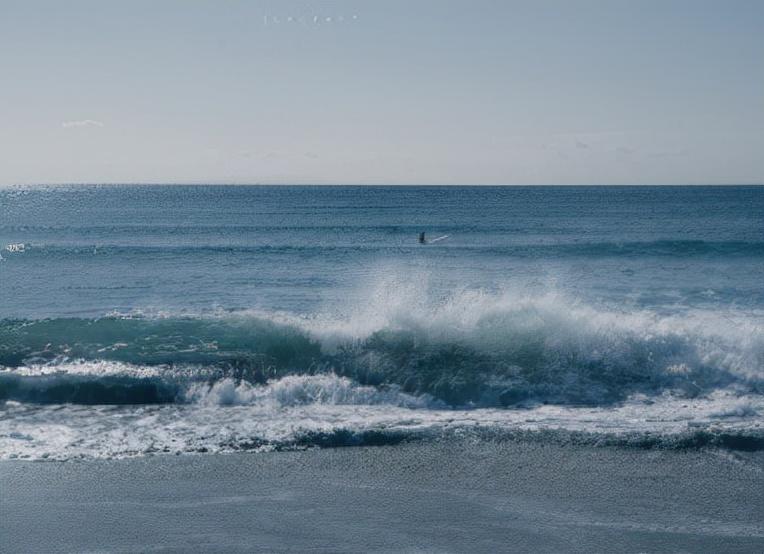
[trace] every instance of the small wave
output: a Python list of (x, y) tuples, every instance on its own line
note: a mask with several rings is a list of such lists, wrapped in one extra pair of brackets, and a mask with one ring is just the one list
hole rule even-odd
[(89, 405), (185, 403), (220, 406), (245, 405), (291, 406), (312, 404), (349, 405), (387, 405), (411, 408), (444, 407), (441, 403), (428, 395), (416, 396), (404, 393), (396, 386), (380, 388), (359, 385), (346, 378), (330, 373), (311, 375), (290, 375), (277, 379), (271, 379), (260, 385), (234, 378), (215, 368), (136, 366), (119, 363), (102, 362), (80, 362), (24, 367), (13, 370), (0, 371), (0, 400), (7, 400), (41, 404), (61, 404), (65, 403)]
[(366, 430), (338, 429), (326, 432), (307, 431), (298, 434), (288, 443), (271, 446), (279, 450), (315, 446), (326, 448), (360, 446), (382, 446), (424, 440), (489, 440), (495, 442), (507, 441), (552, 443), (564, 445), (669, 450), (681, 450), (715, 448), (743, 451), (764, 451), (764, 432), (749, 430), (742, 432), (729, 432), (711, 429), (690, 430), (674, 434), (654, 433), (601, 433), (581, 431), (572, 431), (556, 428), (539, 430), (482, 428), (478, 427), (470, 429), (440, 430), (436, 433), (420, 431), (407, 433), (399, 430)]
[(331, 374), (303, 376), (294, 375), (267, 382), (265, 386), (256, 386), (244, 381), (238, 381), (228, 378), (212, 383), (195, 383), (189, 387), (185, 394), (185, 400), (199, 404), (226, 405), (242, 405), (265, 404), (282, 407), (311, 404), (352, 405), (388, 405), (411, 408), (424, 408), (442, 405), (428, 396), (415, 396), (403, 393), (396, 387), (384, 390), (368, 386), (359, 386), (347, 378)]

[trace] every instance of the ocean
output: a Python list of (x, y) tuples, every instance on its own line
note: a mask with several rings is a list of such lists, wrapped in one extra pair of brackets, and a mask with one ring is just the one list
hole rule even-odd
[(764, 449), (764, 187), (729, 186), (555, 187), (168, 186), (112, 185), (0, 188), (0, 459), (65, 460), (172, 454), (278, 450), (437, 441), (441, 445), (475, 439), (672, 449), (705, 446), (747, 450)]

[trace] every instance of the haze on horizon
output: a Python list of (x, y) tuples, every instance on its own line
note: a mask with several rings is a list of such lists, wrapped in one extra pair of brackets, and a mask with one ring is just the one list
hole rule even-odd
[(491, 184), (764, 184), (764, 2), (754, 0), (710, 1), (424, 1), (346, 2), (142, 0), (129, 2), (0, 0), (0, 184), (141, 182), (206, 183)]

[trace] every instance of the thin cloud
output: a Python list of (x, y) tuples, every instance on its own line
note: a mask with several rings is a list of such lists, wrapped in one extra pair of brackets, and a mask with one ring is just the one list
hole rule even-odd
[(65, 128), (88, 127), (104, 127), (104, 123), (97, 120), (86, 119), (84, 120), (80, 120), (68, 121), (62, 122), (62, 127)]
[(681, 150), (669, 151), (664, 151), (654, 152), (648, 155), (649, 157), (654, 158), (664, 158), (684, 156), (689, 152), (685, 149), (679, 149)]

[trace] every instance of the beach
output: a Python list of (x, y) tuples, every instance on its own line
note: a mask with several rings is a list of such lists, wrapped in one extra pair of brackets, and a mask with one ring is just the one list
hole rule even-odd
[(764, 548), (764, 459), (763, 453), (716, 450), (654, 450), (566, 445), (532, 442), (467, 440), (458, 442), (219, 455), (162, 455), (127, 459), (72, 462), (37, 462), (7, 461), (0, 463), (0, 551), (9, 552), (653, 552), (761, 552)]

